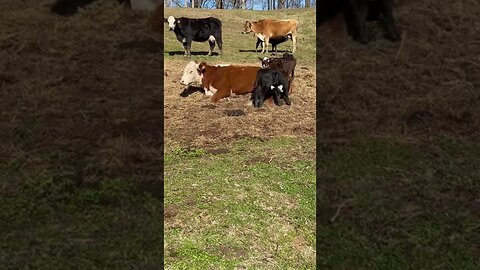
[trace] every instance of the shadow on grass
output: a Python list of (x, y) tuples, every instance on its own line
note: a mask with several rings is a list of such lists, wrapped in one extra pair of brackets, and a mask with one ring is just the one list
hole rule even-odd
[[(172, 51), (168, 52), (165, 52), (172, 56), (177, 55), (184, 55), (184, 51)], [(191, 52), (191, 55), (198, 56), (207, 56), (208, 54), (208, 52)], [(217, 56), (220, 54), (217, 52), (212, 52), (212, 56)]]
[(199, 92), (204, 93), (204, 91), (201, 87), (195, 86), (189, 86), (183, 90), (180, 94), (181, 97), (187, 97), (196, 92)]

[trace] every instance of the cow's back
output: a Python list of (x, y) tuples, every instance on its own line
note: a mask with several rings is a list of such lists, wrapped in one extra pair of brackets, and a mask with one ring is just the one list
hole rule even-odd
[(193, 18), (179, 17), (180, 24), (179, 28), (182, 35), (186, 37), (191, 37), (195, 41), (202, 42), (207, 41), (210, 35), (216, 36), (221, 35), (222, 31), (222, 24), (220, 20), (216, 18), (212, 17), (204, 18)]
[(216, 72), (211, 75), (205, 82), (210, 84), (210, 87), (223, 91), (230, 91), (237, 95), (246, 94), (252, 92), (254, 85), (257, 73), (260, 67), (248, 66), (239, 66), (233, 65), (231, 66), (217, 67)]
[(280, 37), (285, 36), (289, 34), (294, 34), (297, 30), (298, 25), (298, 21), (294, 20), (263, 20), (260, 24), (262, 31), (263, 32), (268, 34), (272, 37)]

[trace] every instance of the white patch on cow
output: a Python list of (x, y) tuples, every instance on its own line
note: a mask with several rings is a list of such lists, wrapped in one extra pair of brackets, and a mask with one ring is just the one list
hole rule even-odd
[(212, 96), (215, 94), (207, 88), (204, 87), (206, 97), (207, 96)]
[(210, 90), (212, 93), (215, 93), (219, 90), (215, 88), (210, 84), (209, 86)]
[(282, 93), (283, 91), (283, 85), (280, 85), (277, 87), (280, 92)]
[(270, 59), (267, 57), (265, 57), (261, 60), (264, 62), (270, 62), (268, 60)]
[(214, 66), (218, 67), (221, 67), (230, 66), (230, 64), (218, 64)]
[(215, 37), (211, 35), (210, 35), (208, 39), (209, 42), (215, 42)]
[(255, 33), (255, 34), (263, 43), (265, 40), (265, 36), (263, 34), (259, 33)]
[(271, 90), (273, 90), (275, 88), (272, 84), (271, 86)]
[(183, 38), (182, 41), (182, 43), (185, 43), (187, 41), (186, 38)]
[(173, 16), (169, 16), (167, 20), (168, 22), (169, 27), (172, 31), (174, 29), (175, 25), (175, 18)]

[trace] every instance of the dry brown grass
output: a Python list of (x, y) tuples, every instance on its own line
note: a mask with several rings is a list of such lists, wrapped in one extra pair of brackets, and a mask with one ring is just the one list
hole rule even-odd
[(318, 120), (320, 141), (328, 141), (354, 137), (375, 136), (402, 137), (423, 139), (440, 138), (460, 138), (477, 139), (480, 128), (480, 71), (480, 25), (478, 20), (479, 2), (474, 0), (441, 2), (430, 0), (407, 1), (395, 10), (398, 25), (402, 32), (403, 42), (392, 43), (383, 39), (375, 24), (370, 28), (373, 41), (366, 46), (353, 43), (341, 38), (333, 39), (325, 29), (319, 30), (317, 57), (319, 65), (318, 72), (318, 99), (319, 103)]
[(98, 1), (89, 6), (86, 11), (67, 18), (61, 17), (49, 12), (49, 0), (33, 1), (16, 1), (2, 2), (0, 21), (2, 25), (0, 32), (0, 102), (2, 127), (0, 131), (0, 155), (7, 182), (13, 183), (12, 187), (30, 178), (36, 179), (41, 175), (68, 175), (82, 182), (95, 181), (103, 177), (119, 177), (134, 180), (156, 179), (163, 171), (157, 166), (162, 157), (160, 132), (161, 124), (161, 82), (162, 64), (160, 60), (161, 43), (155, 42), (145, 25), (145, 14), (128, 11), (113, 1)]

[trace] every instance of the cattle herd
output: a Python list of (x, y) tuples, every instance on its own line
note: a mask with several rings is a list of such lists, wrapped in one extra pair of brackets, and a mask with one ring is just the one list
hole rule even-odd
[[(291, 104), (289, 94), (292, 92), (296, 60), (293, 56), (296, 50), (297, 44), (298, 21), (291, 19), (284, 20), (262, 19), (257, 21), (245, 21), (242, 34), (253, 33), (257, 38), (255, 50), (262, 44), (262, 53), (267, 53), (270, 42), (272, 46), (272, 51), (275, 55), (277, 45), (288, 40), (292, 41), (293, 46), (291, 54), (286, 52), (282, 57), (268, 57), (260, 58), (261, 65), (250, 66), (230, 65), (210, 65), (204, 62), (199, 63), (194, 61), (187, 64), (182, 75), (181, 84), (188, 86), (195, 84), (201, 85), (207, 96), (211, 96), (211, 100), (215, 102), (233, 95), (242, 95), (251, 93), (251, 99), (254, 107), (261, 107), (265, 100), (272, 98), (276, 105), (281, 105), (282, 98), (287, 105)], [(319, 0), (317, 4), (317, 27), (341, 12), (344, 16), (348, 34), (356, 41), (364, 44), (368, 43), (367, 21), (378, 21), (385, 32), (385, 38), (392, 41), (398, 41), (400, 37), (395, 26), (393, 15), (393, 5), (396, 0)], [(183, 46), (185, 56), (191, 56), (191, 48), (192, 42), (209, 42), (210, 47), (208, 55), (212, 55), (217, 44), (220, 56), (223, 50), (222, 29), (222, 22), (217, 18), (212, 17), (204, 18), (169, 17), (163, 19), (177, 39)], [(78, 7), (84, 7), (96, 0), (57, 0), (51, 7), (52, 12), (65, 16), (70, 16), (77, 12)], [(131, 8), (142, 10), (149, 10), (163, 1), (153, 0), (115, 0)]]
[[(276, 105), (280, 106), (283, 99), (287, 105), (291, 104), (288, 94), (291, 92), (296, 60), (291, 53), (286, 53), (280, 58), (260, 58), (261, 66), (219, 65), (210, 65), (205, 62), (200, 63), (193, 61), (187, 64), (182, 77), (180, 83), (187, 86), (200, 83), (207, 96), (211, 96), (211, 100), (215, 102), (233, 95), (242, 95), (251, 93), (252, 104), (256, 107), (261, 107), (265, 100), (272, 98)], [(168, 24), (169, 30), (174, 32), (178, 41), (182, 43), (185, 56), (191, 56), (191, 41), (202, 42), (208, 41), (210, 46), (208, 56), (212, 55), (216, 43), (222, 55), (222, 22), (217, 18), (211, 17), (198, 19), (181, 17), (177, 18), (170, 16), (163, 20)], [(262, 53), (267, 52), (269, 43), (272, 42), (272, 51), (276, 53), (276, 45), (289, 39), (292, 40), (293, 46), (292, 54), (296, 50), (296, 45), (298, 25), (298, 20), (278, 20), (264, 19), (252, 22), (245, 21), (243, 34), (253, 33), (257, 38), (257, 47), (262, 42)]]
[[(268, 52), (268, 45), (272, 43), (272, 51), (275, 55), (277, 45), (288, 40), (292, 40), (293, 48), (291, 53), (285, 53), (281, 58), (260, 58), (261, 66), (219, 65), (210, 65), (204, 62), (199, 63), (194, 61), (188, 63), (184, 70), (180, 83), (184, 85), (199, 84), (214, 103), (233, 95), (242, 95), (251, 93), (252, 104), (256, 107), (261, 107), (265, 100), (272, 98), (275, 104), (280, 106), (283, 99), (287, 105), (291, 104), (289, 96), (292, 90), (296, 60), (292, 54), (296, 52), (297, 41), (298, 21), (291, 19), (284, 20), (262, 19), (257, 21), (245, 21), (242, 34), (253, 33), (257, 38), (255, 52), (262, 43), (262, 53)], [(335, 16), (339, 13), (343, 13), (348, 33), (354, 40), (364, 44), (368, 43), (367, 21), (378, 21), (384, 30), (386, 39), (396, 42), (400, 38), (395, 26), (393, 15), (393, 0), (324, 0), (318, 2), (319, 10), (317, 25), (319, 25)], [(211, 56), (216, 42), (222, 55), (222, 22), (217, 18), (211, 17), (198, 19), (168, 16), (164, 21), (175, 34), (178, 41), (182, 43), (185, 56), (191, 56), (191, 41), (202, 42), (208, 41), (210, 45), (209, 56)]]

